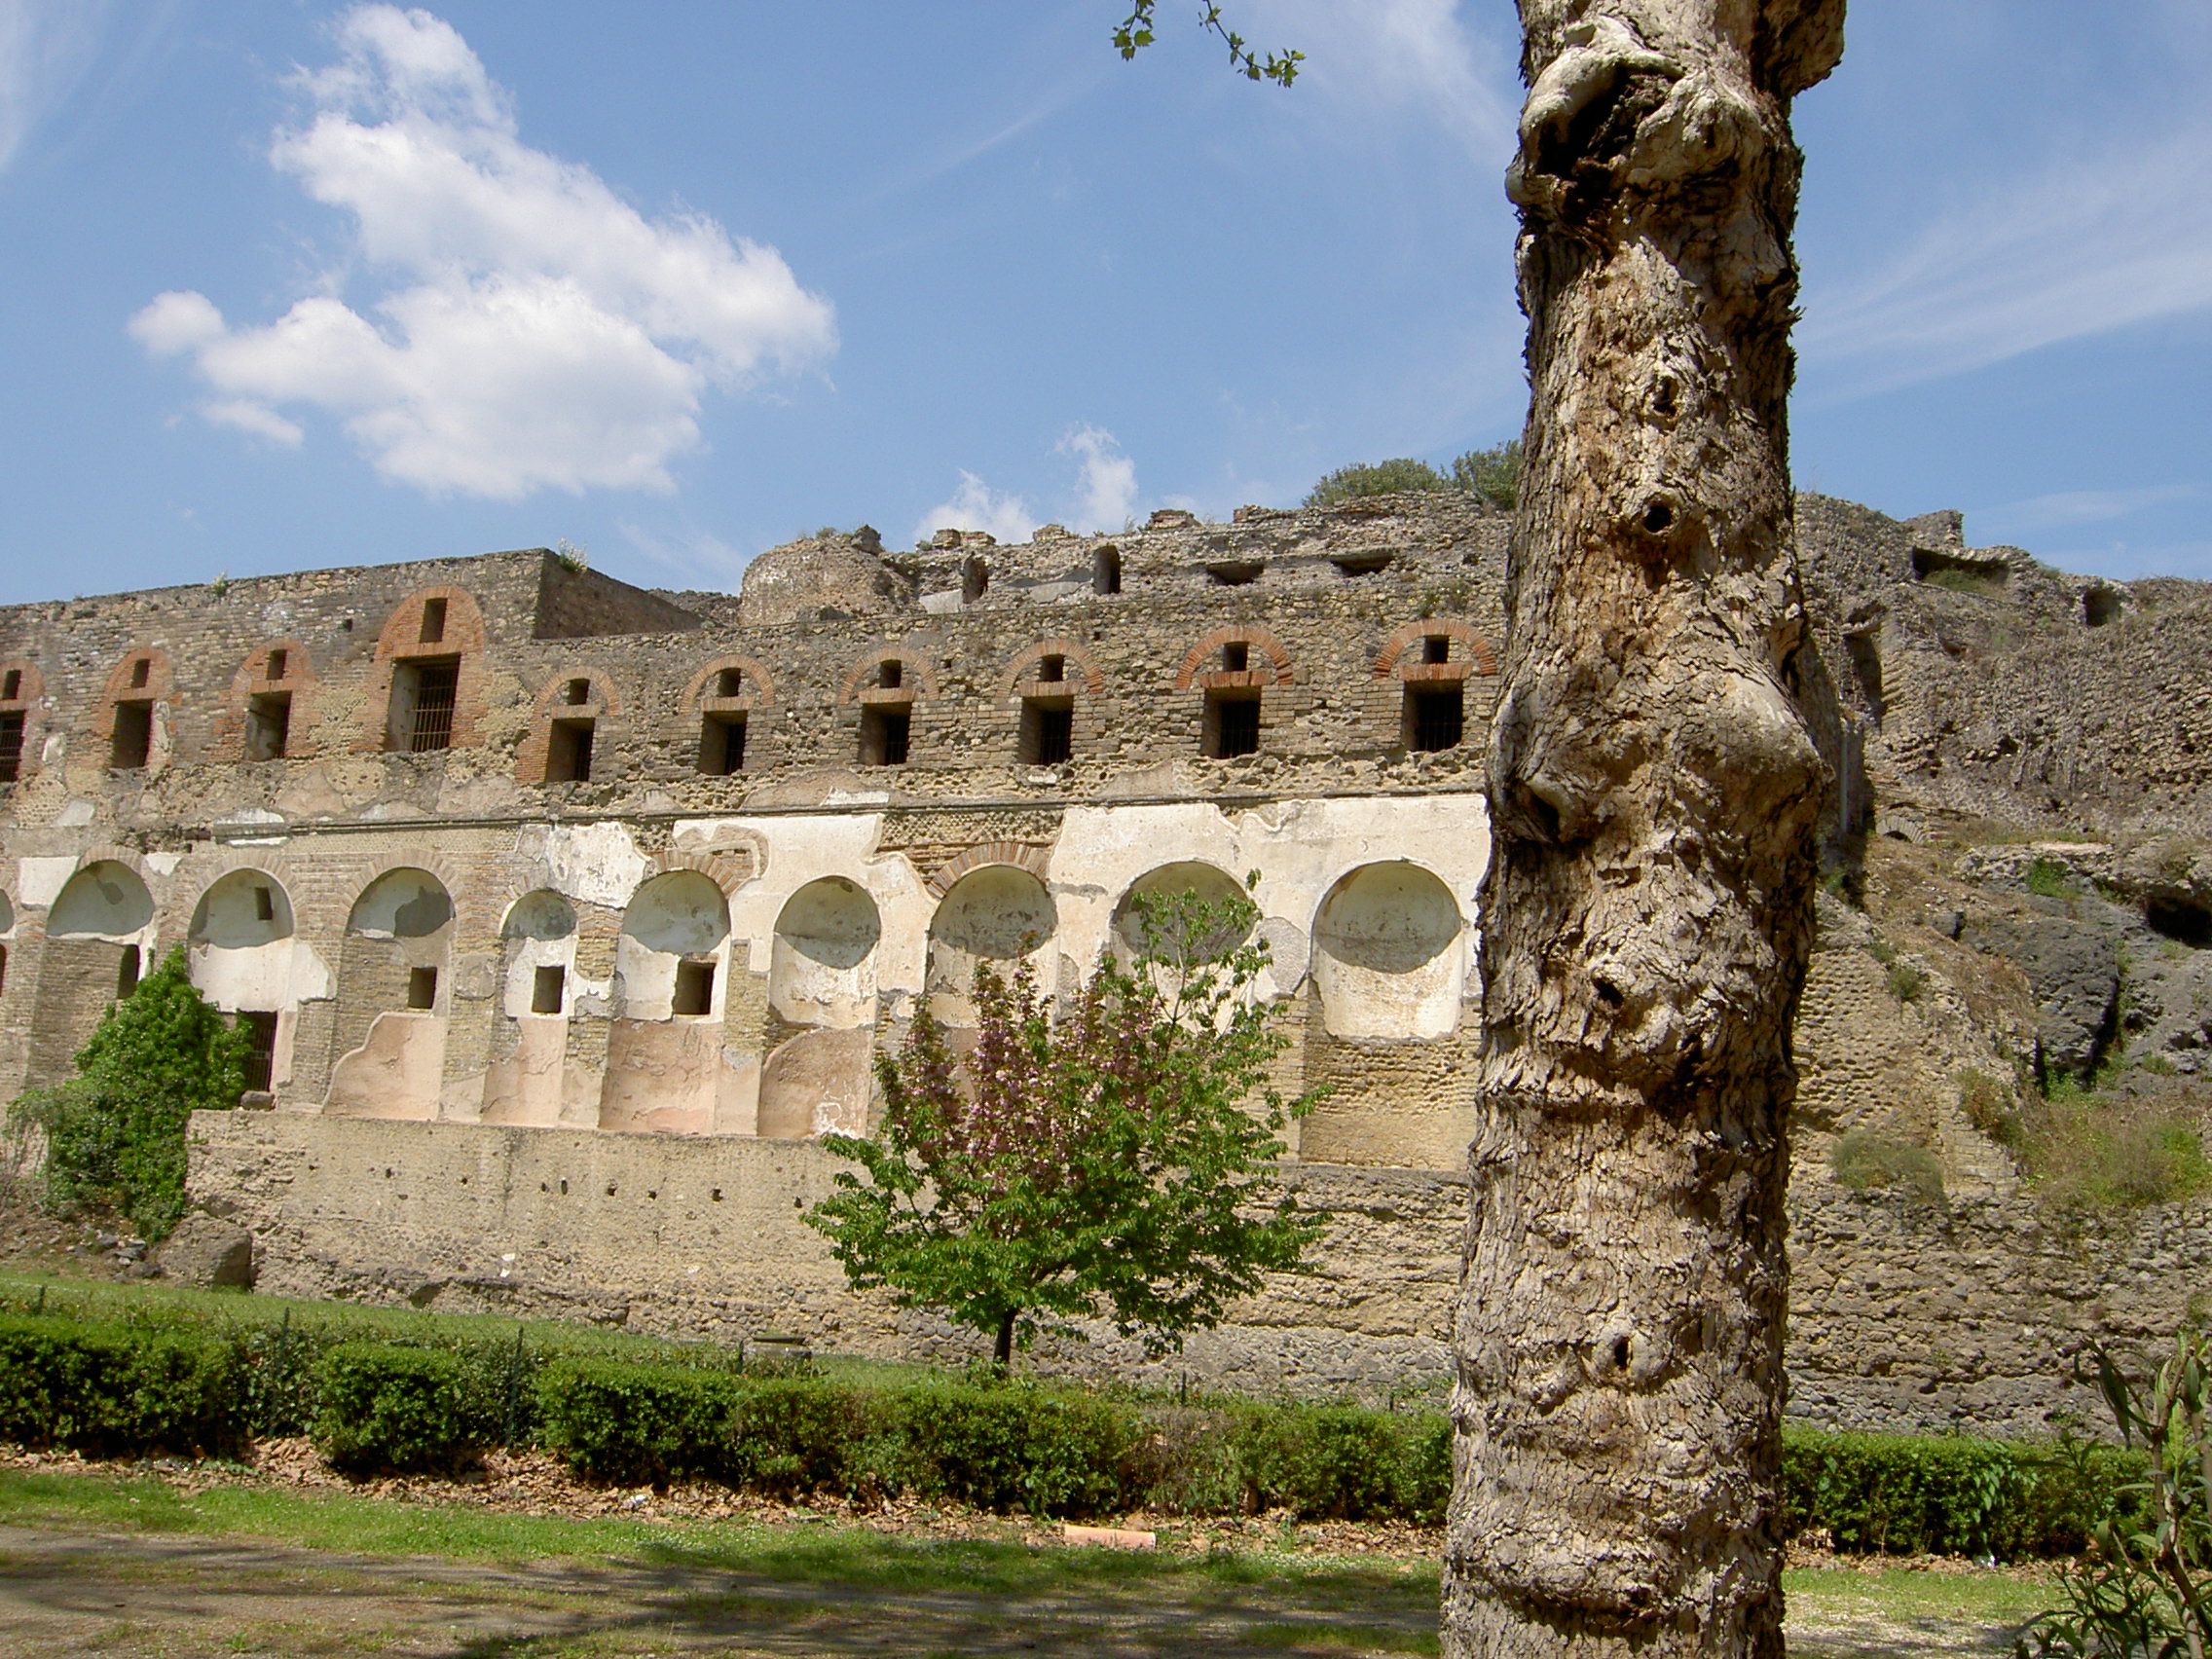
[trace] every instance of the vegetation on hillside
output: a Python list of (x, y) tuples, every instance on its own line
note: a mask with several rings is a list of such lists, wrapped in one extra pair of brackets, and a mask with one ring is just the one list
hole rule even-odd
[(1395, 458), (1378, 462), (1349, 464), (1326, 475), (1310, 490), (1303, 504), (1309, 507), (1337, 506), (1355, 499), (1387, 494), (1459, 491), (1482, 498), (1501, 510), (1510, 510), (1517, 505), (1522, 443), (1517, 439), (1487, 449), (1469, 452), (1456, 459), (1448, 474), (1427, 462), (1414, 458)]

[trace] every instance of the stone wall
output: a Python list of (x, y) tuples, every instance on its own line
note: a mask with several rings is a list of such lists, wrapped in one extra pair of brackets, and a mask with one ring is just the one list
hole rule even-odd
[[(226, 1112), (193, 1120), (192, 1187), (256, 1235), (264, 1291), (572, 1319), (728, 1343), (771, 1333), (874, 1357), (960, 1360), (979, 1353), (976, 1340), (932, 1318), (849, 1291), (823, 1239), (800, 1219), (829, 1191), (836, 1161), (816, 1144), (364, 1122)], [(2145, 1353), (2167, 1338), (2196, 1289), (2212, 1284), (2212, 1209), (2157, 1211), (2124, 1226), (2069, 1230), (2021, 1198), (1967, 1198), (1944, 1209), (1839, 1189), (1817, 1167), (1801, 1167), (1790, 1200), (1793, 1284), (1788, 1351), (1793, 1415), (1846, 1426), (2047, 1434), (2067, 1413), (2093, 1426), (2095, 1403), (2066, 1382), (2068, 1362), (2094, 1337)], [(1331, 1217), (1309, 1275), (1279, 1275), (1179, 1355), (1152, 1364), (1109, 1334), (1040, 1356), (1046, 1367), (1169, 1382), (1180, 1373), (1244, 1389), (1322, 1395), (1436, 1389), (1449, 1378), (1449, 1335), (1465, 1204), (1464, 1183), (1449, 1174), (1304, 1163), (1285, 1174), (1302, 1202)]]

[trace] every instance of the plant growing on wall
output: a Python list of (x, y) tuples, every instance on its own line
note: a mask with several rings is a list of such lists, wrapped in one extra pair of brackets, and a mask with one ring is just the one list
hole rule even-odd
[(184, 1213), (187, 1122), (192, 1111), (236, 1107), (244, 1085), (245, 1041), (190, 982), (184, 951), (179, 947), (125, 1000), (114, 1005), (75, 1059), (77, 1075), (64, 1084), (24, 1093), (9, 1109), (11, 1128), (34, 1127), (45, 1140), (44, 1192), (50, 1207), (63, 1211), (93, 1207), (119, 1212), (149, 1242), (166, 1237)]
[(1088, 982), (1056, 1012), (1025, 964), (1007, 977), (982, 965), (976, 971), (974, 1046), (964, 1054), (925, 1008), (898, 1051), (877, 1058), (884, 1117), (873, 1137), (826, 1136), (826, 1146), (862, 1166), (837, 1175), (838, 1192), (809, 1212), (857, 1289), (888, 1286), (902, 1305), (930, 1307), (991, 1338), (1001, 1370), (1039, 1328), (1102, 1317), (1156, 1355), (1178, 1346), (1187, 1331), (1216, 1324), (1232, 1298), (1257, 1289), (1268, 1272), (1296, 1270), (1321, 1220), (1265, 1193), (1287, 1123), (1311, 1109), (1318, 1090), (1286, 1102), (1267, 1074), (1287, 1041), (1253, 984), (1268, 961), (1265, 943), (1241, 943), (1257, 911), (1247, 899), (1165, 895), (1137, 901), (1136, 949), (1125, 966), (1103, 954)]

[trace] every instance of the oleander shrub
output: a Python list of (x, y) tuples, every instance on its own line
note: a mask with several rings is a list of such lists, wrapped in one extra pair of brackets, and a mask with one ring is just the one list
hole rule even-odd
[(450, 1351), (382, 1343), (348, 1343), (332, 1347), (323, 1359), (313, 1438), (331, 1464), (353, 1473), (387, 1470), (402, 1472), (450, 1469), (481, 1448), (489, 1436), (466, 1409), (462, 1361)]
[(55, 1317), (0, 1314), (0, 1440), (29, 1447), (62, 1447), (99, 1456), (151, 1452), (220, 1453), (234, 1449), (245, 1436), (238, 1405), (239, 1367), (232, 1345), (203, 1333), (72, 1321)]

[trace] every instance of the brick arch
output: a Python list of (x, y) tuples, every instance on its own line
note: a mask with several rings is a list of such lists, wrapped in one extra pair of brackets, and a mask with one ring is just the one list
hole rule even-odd
[(408, 852), (373, 856), (356, 866), (356, 875), (331, 884), (342, 897), (342, 905), (335, 917), (337, 937), (349, 937), (351, 916), (362, 896), (383, 877), (398, 870), (419, 869), (434, 877), (444, 889), (454, 911), (450, 926), (457, 939), (465, 931), (483, 932), (471, 907), (463, 903), (470, 890), (466, 872), (452, 862), (448, 856), (424, 844)]
[[(485, 627), (482, 610), (468, 590), (453, 584), (435, 584), (413, 591), (390, 610), (377, 640), (363, 712), (363, 726), (353, 745), (358, 754), (387, 751), (394, 668), (403, 658), (459, 657), (449, 750), (468, 747), (475, 741), (488, 705), (488, 677), (484, 666)], [(441, 639), (424, 642), (421, 637), (427, 601), (444, 598), (448, 605)]]
[(954, 884), (971, 871), (990, 865), (1008, 865), (1020, 868), (1046, 882), (1050, 864), (1050, 848), (1042, 844), (1009, 840), (995, 840), (975, 845), (938, 866), (927, 878), (927, 884), (935, 896), (941, 900)]
[[(140, 851), (109, 842), (83, 848), (69, 873), (55, 889), (56, 899), (80, 873), (97, 864), (114, 863), (129, 868), (142, 882), (153, 902), (153, 928), (159, 938), (167, 940), (172, 930), (169, 925), (174, 918), (171, 901), (175, 885), (173, 871), (166, 875), (159, 873)], [(149, 960), (144, 966), (149, 973), (155, 965)], [(41, 909), (51, 911), (51, 902)]]
[(1377, 652), (1372, 668), (1376, 679), (1389, 679), (1395, 672), (1403, 676), (1402, 658), (1416, 642), (1432, 635), (1445, 635), (1463, 644), (1472, 661), (1472, 672), (1484, 676), (1495, 676), (1497, 669), (1494, 651), (1490, 642), (1469, 624), (1457, 618), (1424, 617), (1405, 624), (1391, 634)]
[(758, 873), (758, 861), (749, 848), (741, 851), (695, 853), (670, 852), (655, 856), (647, 861), (645, 873), (639, 883), (640, 887), (656, 876), (682, 870), (691, 870), (705, 875), (717, 885), (727, 899)]
[[(611, 677), (596, 666), (572, 664), (558, 668), (537, 695), (534, 704), (534, 716), (541, 720), (561, 708), (574, 708), (594, 717), (617, 718), (624, 712), (623, 700)], [(570, 682), (579, 679), (587, 681), (587, 699), (582, 705), (571, 705), (558, 700)]]
[[(248, 702), (256, 693), (284, 692), (292, 696), (291, 725), (287, 743), (287, 757), (303, 757), (313, 754), (312, 739), (313, 702), (320, 685), (308, 646), (296, 638), (264, 639), (244, 657), (233, 677), (216, 719), (211, 744), (218, 758), (242, 758)], [(285, 652), (283, 675), (273, 678), (266, 672), (274, 651)]]
[(1083, 669), (1083, 680), (1061, 682), (1071, 691), (1080, 683), (1091, 696), (1104, 694), (1105, 679), (1090, 653), (1078, 642), (1062, 637), (1035, 643), (1016, 653), (1002, 676), (1000, 697), (1009, 701), (1018, 694), (1023, 684), (1023, 671), (1047, 655), (1061, 655)]
[[(173, 665), (167, 652), (156, 645), (135, 645), (123, 654), (109, 673), (102, 693), (103, 703), (110, 704), (119, 699), (164, 701), (174, 696)], [(135, 665), (141, 660), (149, 666), (144, 685), (133, 684)]]
[(1257, 625), (1237, 624), (1216, 629), (1194, 645), (1181, 661), (1173, 683), (1176, 690), (1186, 690), (1191, 688), (1206, 659), (1224, 645), (1241, 642), (1268, 659), (1276, 684), (1290, 685), (1294, 679), (1292, 659), (1284, 645), (1268, 630)]
[[(687, 682), (681, 704), (688, 712), (699, 712), (709, 705), (718, 710), (747, 710), (772, 706), (776, 699), (774, 679), (757, 658), (744, 654), (731, 654), (709, 661)], [(724, 669), (737, 669), (742, 677), (738, 696), (730, 698), (707, 695), (707, 686)]]
[(837, 699), (839, 705), (851, 703), (863, 688), (862, 682), (868, 673), (886, 660), (897, 659), (913, 670), (918, 686), (908, 682), (921, 696), (936, 697), (939, 693), (938, 679), (926, 660), (919, 652), (903, 645), (883, 645), (871, 649), (862, 657), (846, 678)]
[(190, 860), (176, 871), (178, 938), (188, 939), (191, 920), (203, 900), (218, 883), (243, 870), (263, 876), (281, 890), (292, 912), (295, 936), (301, 929), (300, 910), (294, 888), (307, 885), (308, 874), (283, 851), (224, 848)]

